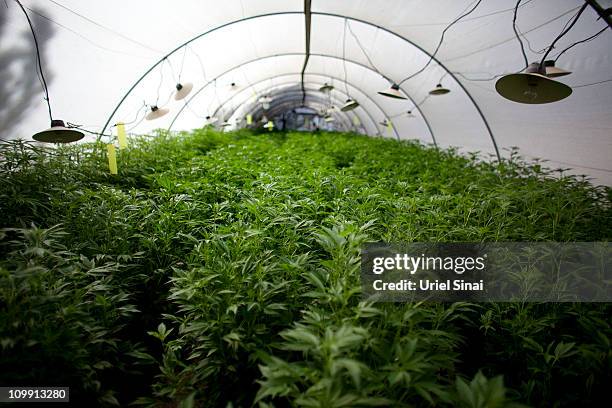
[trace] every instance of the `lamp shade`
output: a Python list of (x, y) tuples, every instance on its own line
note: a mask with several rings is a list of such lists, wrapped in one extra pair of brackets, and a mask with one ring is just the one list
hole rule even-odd
[(152, 106), (150, 112), (145, 116), (146, 120), (154, 120), (159, 118), (169, 113), (169, 109), (167, 108), (160, 108), (156, 106)]
[(429, 92), (430, 95), (442, 95), (446, 94), (450, 92), (450, 90), (444, 87), (440, 84), (437, 84), (436, 87)]
[(52, 120), (50, 128), (37, 133), (31, 137), (38, 142), (51, 143), (68, 143), (78, 141), (84, 137), (83, 133), (73, 128), (66, 128), (64, 122), (61, 120)]
[(324, 116), (324, 121), (328, 123), (335, 121), (335, 118), (332, 116), (328, 114), (329, 115)]
[(208, 116), (205, 117), (206, 125), (210, 125), (214, 124), (218, 122), (218, 118), (213, 116), (212, 118), (209, 114)]
[(546, 60), (544, 63), (546, 76), (552, 78), (559, 77), (571, 74), (571, 71), (567, 71), (562, 69), (555, 66), (555, 61), (553, 60)]
[(407, 99), (400, 91), (399, 85), (398, 85), (394, 83), (391, 87), (385, 90), (381, 91), (378, 92), (378, 94), (388, 97), (398, 99)]
[(319, 88), (319, 91), (322, 92), (329, 92), (333, 90), (334, 88), (334, 86), (327, 83), (323, 83), (325, 84)]
[(193, 83), (187, 83), (183, 84), (179, 83), (176, 86), (176, 91), (174, 97), (175, 100), (181, 100), (183, 99), (192, 91), (193, 87)]
[(347, 99), (345, 104), (342, 106), (341, 111), (344, 112), (350, 111), (356, 109), (359, 105), (359, 103), (354, 100), (350, 98), (348, 99)]
[(506, 75), (497, 80), (495, 87), (498, 93), (505, 98), (515, 102), (530, 104), (540, 104), (549, 103), (561, 100), (571, 95), (572, 89), (567, 85), (551, 79), (540, 73), (540, 68), (539, 64), (535, 63), (529, 66), (524, 73), (518, 73)]

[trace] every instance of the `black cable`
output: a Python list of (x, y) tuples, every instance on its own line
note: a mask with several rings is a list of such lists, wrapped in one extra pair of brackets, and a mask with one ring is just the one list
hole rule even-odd
[(588, 5), (589, 4), (585, 2), (573, 19), (569, 25), (556, 37), (548, 48), (547, 52), (544, 55), (540, 63), (542, 67), (547, 57), (554, 47), (557, 41), (562, 38), (566, 34), (567, 34), (576, 23)]
[[(513, 36), (512, 37), (484, 47), (467, 53), (449, 58), (445, 59), (445, 64), (459, 59), (466, 58), (479, 53), (485, 51), (489, 50), (504, 44), (515, 39), (517, 37)], [(580, 6), (577, 6), (558, 15), (536, 26), (531, 28), (523, 33), (524, 35), (537, 30), (550, 24), (570, 13), (580, 8)]]
[(95, 135), (105, 136), (110, 137), (114, 137), (111, 135), (105, 134), (92, 131), (88, 130), (83, 128), (82, 125), (78, 125), (68, 122), (66, 122), (66, 127), (68, 128), (72, 128), (77, 129), (83, 132)]
[(178, 83), (180, 83), (181, 77), (184, 67), (185, 58), (187, 49), (186, 47), (183, 47), (183, 54), (181, 62), (181, 65), (178, 77)]
[(42, 68), (40, 53), (39, 45), (36, 34), (29, 16), (24, 7), (19, 0), (15, 0), (25, 15), (29, 25), (34, 41), (35, 45), (37, 65), (37, 69), (39, 70), (42, 81), (43, 88), (45, 95), (45, 100), (47, 104), (48, 108), (49, 117), (52, 122), (53, 119), (49, 97), (48, 87), (46, 82)]
[(580, 41), (575, 42), (569, 46), (567, 47), (558, 54), (554, 60), (555, 62), (567, 51), (573, 47), (577, 45), (582, 43), (587, 42), (595, 38), (604, 32), (608, 29), (608, 25), (599, 31), (595, 34), (587, 38)]
[(347, 22), (348, 29), (351, 35), (355, 40), (357, 44), (366, 58), (371, 67), (378, 73), (380, 74), (380, 72), (376, 67), (369, 56), (359, 39), (355, 34), (352, 29), (350, 25), (351, 24)]
[(458, 17), (449, 24), (442, 32), (440, 39), (436, 48), (432, 54), (431, 53), (430, 58), (428, 61), (421, 69), (405, 78), (398, 83), (399, 86), (406, 81), (414, 77), (424, 71), (434, 59), (442, 44), (444, 40), (445, 33), (455, 24), (462, 19), (473, 12), (480, 4), (483, 0), (478, 0), (472, 9), (466, 12)]
[(343, 62), (344, 80), (345, 90), (348, 97), (350, 97), (350, 96), (348, 92), (347, 77), (346, 62), (345, 54), (346, 56), (346, 35), (348, 23), (349, 22), (346, 18), (344, 22), (343, 39), (343, 59), (342, 57)]
[(206, 74), (203, 62), (199, 54), (189, 45), (187, 45), (187, 46), (191, 52), (195, 55), (198, 60), (202, 73), (204, 81), (205, 82), (209, 82)]
[(520, 45), (522, 55), (524, 60), (525, 65), (525, 69), (529, 64), (528, 59), (526, 54), (522, 40), (518, 32), (516, 24), (517, 15), (518, 9), (522, 0), (518, 0), (515, 6), (514, 11), (512, 24), (513, 26), (513, 30), (518, 41)]

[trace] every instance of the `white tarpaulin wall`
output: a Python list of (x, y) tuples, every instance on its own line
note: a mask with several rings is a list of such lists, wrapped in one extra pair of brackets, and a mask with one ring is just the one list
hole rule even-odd
[[(418, 1), (394, 0), (312, 0), (311, 53), (304, 78), (309, 100), (316, 109), (322, 104), (316, 90), (323, 82), (334, 82), (336, 99), (343, 100), (347, 92), (342, 80), (346, 77), (348, 93), (362, 105), (348, 114), (345, 123), (357, 123), (369, 134), (396, 137), (377, 123), (390, 118), (399, 137), (431, 143), (434, 136), (439, 146), (457, 146), (464, 150), (494, 154), (491, 133), (504, 156), (510, 146), (518, 146), (525, 157), (550, 159), (550, 167), (573, 167), (577, 173), (590, 175), (596, 182), (612, 185), (612, 45), (609, 29), (591, 41), (577, 45), (559, 58), (557, 65), (574, 73), (558, 80), (574, 88), (571, 96), (561, 101), (543, 105), (528, 105), (507, 101), (494, 90), (495, 80), (489, 78), (523, 69), (524, 63), (512, 24), (515, 1), (483, 0), (472, 14), (448, 29), (436, 57), (444, 67), (434, 61), (420, 74), (402, 84), (402, 89), (414, 100), (393, 100), (375, 93), (390, 85), (381, 75), (397, 82), (425, 66), (445, 27), (477, 2), (454, 0)], [(180, 130), (203, 126), (204, 118), (216, 110), (232, 121), (257, 108), (256, 97), (272, 89), (286, 110), (302, 104), (302, 96), (290, 82), (300, 85), (306, 43), (304, 1), (284, 0), (185, 1), (178, 2), (133, 0), (127, 1), (22, 0), (23, 5), (40, 13), (32, 16), (35, 24), (46, 17), (58, 31), (43, 54), (44, 69), (53, 74), (50, 90), (55, 116), (99, 131), (128, 88), (150, 67), (180, 44), (211, 29), (238, 20), (249, 19), (214, 31), (168, 57), (136, 86), (111, 118), (111, 124), (120, 121), (132, 122), (133, 132), (147, 132), (154, 128), (168, 128), (183, 104), (169, 99), (177, 80), (194, 83), (196, 91), (209, 83), (177, 118), (171, 129)], [(523, 0), (517, 14), (517, 27), (523, 35), (529, 61), (540, 61), (543, 52), (584, 3), (576, 0)], [(607, 25), (589, 6), (569, 33), (560, 40), (550, 55), (554, 59), (568, 45), (591, 36)], [(9, 16), (2, 47), (24, 41), (25, 20), (11, 1), (7, 2)], [(42, 102), (18, 129), (24, 137), (48, 126)], [(171, 113), (155, 122), (139, 121), (144, 104), (167, 104)], [(428, 92), (440, 81), (452, 91), (448, 95), (428, 97)], [(611, 7), (611, 1), (599, 0), (601, 7)], [(351, 30), (344, 36), (347, 23)], [(404, 115), (410, 109), (415, 116)]]

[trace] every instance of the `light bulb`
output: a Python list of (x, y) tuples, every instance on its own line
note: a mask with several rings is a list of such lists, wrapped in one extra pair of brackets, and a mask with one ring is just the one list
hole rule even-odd
[(529, 84), (528, 88), (523, 92), (523, 95), (530, 100), (535, 100), (538, 98), (538, 94), (536, 90), (537, 86), (534, 84)]

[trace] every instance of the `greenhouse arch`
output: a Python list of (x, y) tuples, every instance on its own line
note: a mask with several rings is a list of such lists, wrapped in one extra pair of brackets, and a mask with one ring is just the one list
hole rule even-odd
[[(386, 28), (365, 20), (348, 16), (332, 13), (311, 11), (310, 14), (317, 16), (322, 16), (354, 21), (375, 28), (400, 39), (426, 55), (440, 67), (444, 70), (445, 74), (451, 77), (468, 98), (470, 102), (476, 110), (485, 127), (493, 145), (498, 161), (501, 156), (495, 138), (487, 121), (482, 111), (472, 96), (458, 79), (453, 72), (446, 68), (435, 56), (407, 38)], [(166, 59), (189, 44), (214, 32), (233, 25), (256, 19), (274, 16), (291, 15), (300, 15), (304, 12), (289, 12), (267, 13), (243, 18), (220, 25), (197, 35), (173, 49), (149, 68), (130, 88), (122, 98), (109, 116), (101, 131), (102, 134), (111, 122), (113, 117), (125, 99), (144, 78)], [(378, 73), (389, 82), (389, 76), (382, 72)], [(428, 122), (427, 125), (431, 133), (432, 138), (435, 138)], [(316, 55), (315, 53), (311, 54), (307, 51), (306, 56), (307, 60), (310, 55)], [(415, 108), (419, 108), (415, 102)]]

